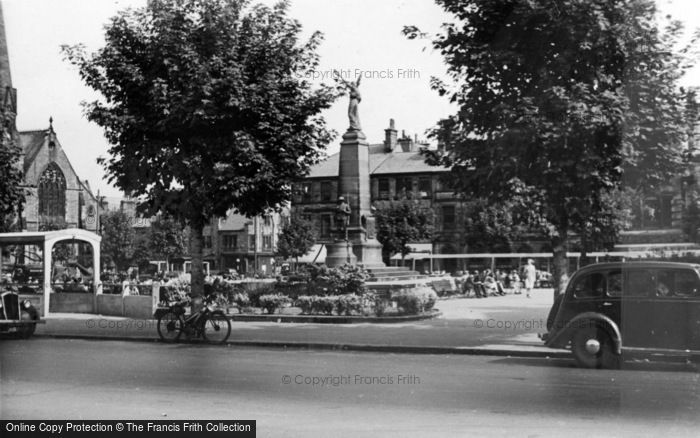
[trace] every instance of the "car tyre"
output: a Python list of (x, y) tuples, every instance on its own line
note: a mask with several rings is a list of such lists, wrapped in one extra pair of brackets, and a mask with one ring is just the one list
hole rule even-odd
[(574, 334), (571, 341), (572, 352), (578, 366), (584, 368), (605, 368), (616, 369), (620, 367), (620, 357), (615, 353), (612, 339), (608, 332), (602, 328), (597, 326), (591, 326), (579, 329)]

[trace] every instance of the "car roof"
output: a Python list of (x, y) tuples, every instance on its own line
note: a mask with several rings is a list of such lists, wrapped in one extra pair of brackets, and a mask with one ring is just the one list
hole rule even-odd
[(592, 264), (579, 269), (577, 272), (585, 272), (597, 270), (616, 269), (616, 268), (627, 269), (639, 268), (646, 269), (664, 268), (669, 269), (673, 268), (680, 269), (691, 269), (700, 270), (700, 264), (681, 262), (655, 261), (625, 261), (623, 262), (607, 262)]

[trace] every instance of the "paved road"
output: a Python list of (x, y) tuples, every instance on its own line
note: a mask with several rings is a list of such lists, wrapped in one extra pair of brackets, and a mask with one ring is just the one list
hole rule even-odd
[(395, 437), (432, 436), (662, 436), (698, 436), (700, 399), (700, 376), (694, 367), (675, 364), (663, 365), (633, 364), (625, 371), (601, 371), (576, 369), (571, 360), (498, 358), (474, 356), (388, 354), (290, 350), (65, 339), (37, 338), (26, 341), (12, 340), (0, 341), (0, 406), (2, 419), (256, 419), (260, 437), (370, 436)]

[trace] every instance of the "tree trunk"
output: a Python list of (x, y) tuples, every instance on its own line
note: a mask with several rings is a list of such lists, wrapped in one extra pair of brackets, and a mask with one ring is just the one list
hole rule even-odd
[(566, 229), (560, 229), (557, 237), (552, 240), (553, 254), (553, 275), (554, 299), (561, 293), (563, 293), (568, 279), (568, 265), (567, 250), (568, 242)]
[(193, 299), (193, 310), (201, 305), (201, 296), (203, 292), (204, 284), (203, 255), (203, 230), (204, 226), (200, 223), (194, 223), (190, 225), (191, 232), (190, 237), (190, 246), (192, 259), (191, 272), (191, 292)]
[(585, 226), (584, 226), (581, 232), (581, 249), (580, 253), (579, 262), (580, 267), (588, 265), (588, 255), (587, 257), (588, 241), (587, 234)]

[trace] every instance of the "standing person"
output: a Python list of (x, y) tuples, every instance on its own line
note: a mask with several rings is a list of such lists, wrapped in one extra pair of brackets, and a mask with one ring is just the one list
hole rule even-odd
[(537, 277), (537, 272), (534, 263), (534, 259), (529, 259), (524, 269), (524, 279), (527, 299), (528, 297), (529, 299)]

